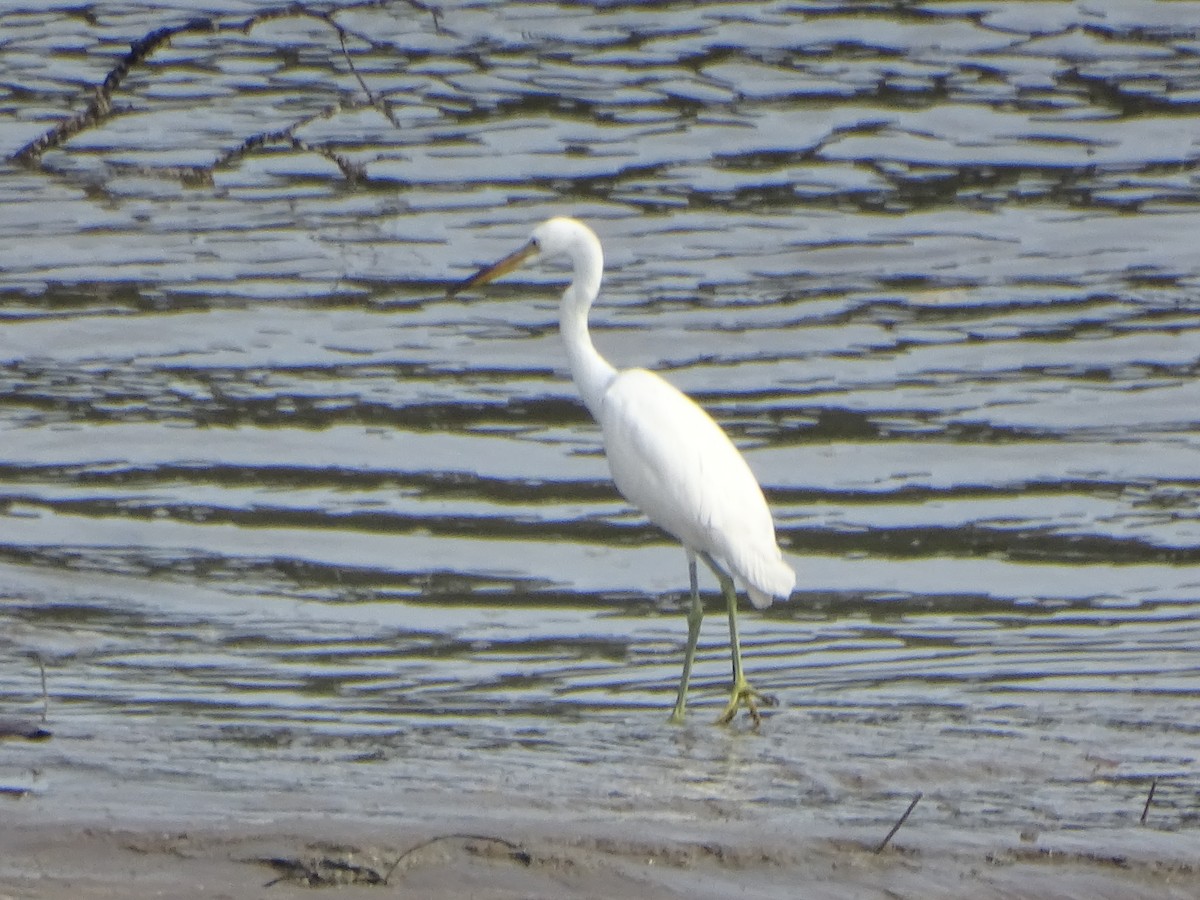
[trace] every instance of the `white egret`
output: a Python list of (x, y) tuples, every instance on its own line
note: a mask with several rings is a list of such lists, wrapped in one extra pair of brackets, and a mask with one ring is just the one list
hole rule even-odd
[(700, 406), (655, 373), (637, 368), (618, 372), (594, 347), (588, 328), (588, 313), (599, 292), (603, 269), (603, 251), (593, 230), (575, 219), (557, 216), (538, 226), (524, 247), (451, 288), (451, 295), (490, 281), (509, 272), (530, 259), (564, 257), (573, 265), (573, 279), (561, 298), (560, 325), (574, 381), (589, 412), (600, 425), (611, 474), (620, 493), (652, 521), (683, 544), (687, 552), (691, 593), (685, 661), (671, 722), (684, 720), (688, 686), (703, 615), (697, 580), (697, 557), (702, 558), (718, 579), (727, 605), (733, 672), (732, 696), (717, 722), (727, 724), (744, 704), (757, 725), (759, 719), (758, 704), (774, 703), (751, 686), (743, 674), (736, 618), (737, 592), (734, 579), (743, 584), (756, 609), (790, 596), (796, 577), (778, 547), (772, 517), (756, 478), (729, 438)]

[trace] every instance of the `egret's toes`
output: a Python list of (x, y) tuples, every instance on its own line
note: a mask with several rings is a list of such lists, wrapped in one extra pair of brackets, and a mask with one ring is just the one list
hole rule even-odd
[(760, 706), (768, 708), (778, 705), (777, 698), (771, 695), (763, 694), (744, 681), (734, 686), (728, 704), (715, 723), (721, 725), (727, 724), (735, 717), (740, 708), (744, 705), (752, 720), (753, 726), (756, 730), (761, 723)]

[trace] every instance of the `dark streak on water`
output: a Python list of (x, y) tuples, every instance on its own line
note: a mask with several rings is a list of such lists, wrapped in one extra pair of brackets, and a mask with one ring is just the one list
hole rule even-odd
[[(1131, 795), (1153, 773), (1194, 788), (1200, 671), (1200, 379), (1197, 5), (936, 4), (839, 6), (788, 4), (446, 6), (443, 33), (402, 7), (346, 16), (346, 26), (378, 42), (351, 48), (363, 76), (396, 105), (401, 132), (368, 110), (313, 123), (302, 133), (365, 164), (370, 181), (348, 188), (325, 159), (278, 148), (248, 158), (205, 189), (128, 173), (127, 164), (204, 163), (254, 130), (280, 127), (358, 90), (328, 30), (287, 20), (240, 35), (181, 39), (128, 81), (121, 114), (47, 156), (45, 172), (7, 167), (0, 189), (0, 700), (13, 713), (40, 703), (31, 652), (48, 660), (55, 741), (9, 763), (6, 782), (48, 765), (64, 781), (145, 779), (253, 794), (311, 784), (315, 762), (338, 798), (445, 779), (460, 794), (506, 787), (572, 795), (571, 766), (587, 762), (591, 798), (669, 795), (671, 803), (754, 796), (767, 817), (807, 814), (890, 822), (895, 791), (926, 790), (957, 810), (955, 821), (1113, 825), (1137, 811), (1131, 801), (1097, 802), (1080, 770), (1098, 749)], [(742, 445), (767, 488), (800, 583), (792, 603), (745, 619), (748, 671), (784, 702), (754, 753), (724, 734), (692, 745), (659, 725), (673, 693), (682, 640), (683, 555), (628, 510), (609, 486), (593, 427), (575, 400), (554, 328), (557, 273), (530, 271), (465, 302), (440, 300), (446, 284), (516, 245), (536, 221), (560, 211), (588, 218), (605, 239), (611, 270), (595, 321), (598, 343), (618, 364), (656, 367), (702, 401)], [(198, 11), (131, 6), (3, 14), (2, 150), (8, 154), (80, 104), (132, 39)], [(695, 712), (707, 720), (725, 685), (726, 641), (716, 615), (704, 634)], [(1042, 763), (1040, 812), (1016, 808), (1024, 770), (1002, 766), (981, 789), (978, 770), (1063, 740), (1062, 759)], [(1162, 790), (1160, 821), (1195, 828), (1188, 789)], [(694, 780), (678, 781), (655, 759), (691, 758)]]

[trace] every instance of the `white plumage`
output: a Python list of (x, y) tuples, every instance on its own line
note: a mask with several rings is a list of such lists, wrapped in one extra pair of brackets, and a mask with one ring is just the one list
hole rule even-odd
[(795, 584), (795, 574), (779, 553), (772, 516), (753, 473), (731, 441), (702, 408), (658, 375), (640, 368), (621, 372), (604, 393), (599, 417), (609, 466), (619, 492), (649, 518), (691, 550), (722, 560), (737, 580), (744, 585), (755, 608), (765, 608), (776, 598), (787, 598)]
[(601, 426), (608, 463), (618, 490), (653, 522), (680, 541), (688, 552), (691, 593), (688, 646), (672, 721), (683, 721), (689, 679), (703, 612), (698, 593), (695, 558), (702, 558), (721, 582), (729, 617), (734, 682), (730, 699), (718, 722), (728, 722), (744, 704), (758, 724), (757, 702), (772, 702), (751, 687), (742, 674), (736, 619), (736, 587), (721, 563), (746, 589), (753, 606), (763, 609), (775, 599), (786, 599), (795, 585), (795, 574), (780, 553), (770, 512), (754, 474), (728, 437), (702, 408), (659, 376), (645, 369), (616, 370), (593, 348), (586, 316), (599, 291), (604, 257), (599, 241), (587, 225), (563, 216), (540, 224), (526, 246), (454, 287), (451, 294), (494, 279), (533, 257), (566, 257), (573, 264), (573, 278), (561, 301), (560, 325), (575, 382), (586, 406)]

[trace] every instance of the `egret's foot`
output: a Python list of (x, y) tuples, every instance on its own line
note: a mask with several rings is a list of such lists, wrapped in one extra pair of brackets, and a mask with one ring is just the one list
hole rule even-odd
[(753, 722), (753, 726), (756, 730), (762, 722), (758, 707), (775, 707), (779, 701), (773, 696), (764, 694), (754, 688), (744, 679), (734, 685), (728, 704), (716, 721), (718, 725), (729, 724), (744, 704)]
[(668, 720), (668, 724), (676, 726), (680, 726), (685, 723), (687, 694), (686, 689), (681, 688), (672, 712)]

